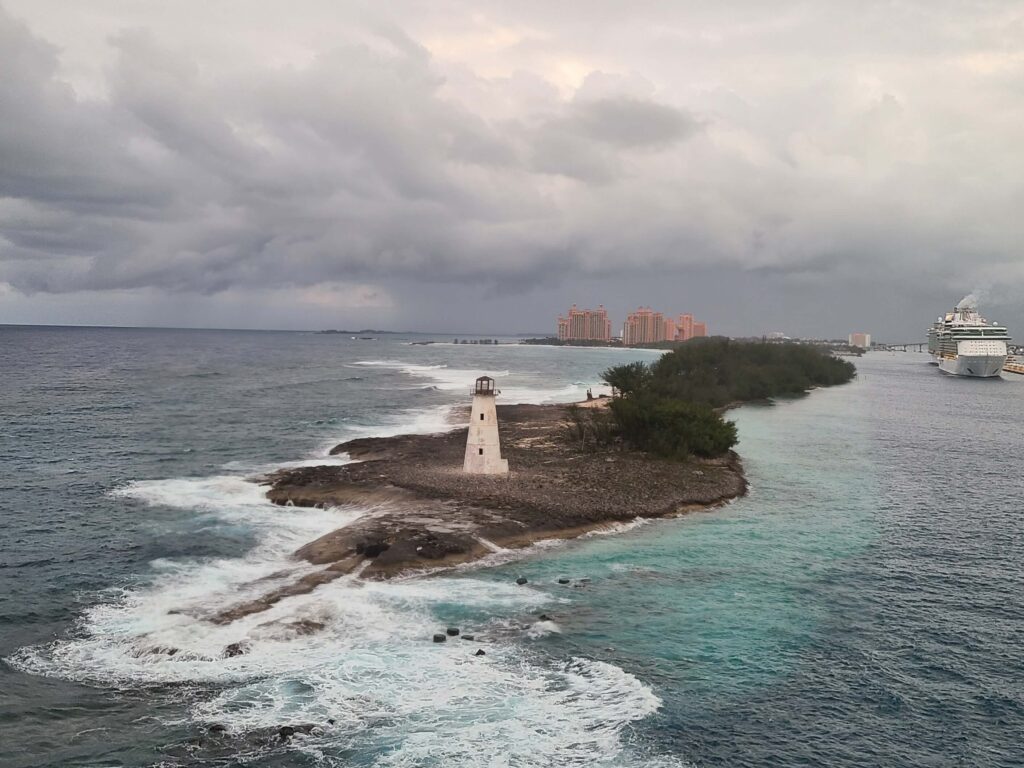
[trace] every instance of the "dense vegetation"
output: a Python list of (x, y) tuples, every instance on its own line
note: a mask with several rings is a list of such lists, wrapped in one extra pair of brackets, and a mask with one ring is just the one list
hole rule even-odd
[(682, 458), (690, 455), (715, 456), (726, 452), (737, 442), (735, 426), (721, 417), (718, 408), (738, 402), (801, 394), (814, 387), (847, 383), (855, 374), (854, 366), (817, 347), (794, 344), (769, 344), (716, 338), (685, 343), (652, 364), (637, 362), (609, 368), (602, 377), (616, 392), (608, 414), (572, 412), (572, 429), (583, 444), (609, 442), (617, 437), (634, 447), (667, 457)]
[(621, 341), (617, 339), (603, 340), (584, 340), (580, 339), (568, 340), (563, 340), (556, 337), (544, 337), (542, 338), (527, 338), (521, 339), (519, 343), (527, 345), (566, 346), (599, 347), (613, 347), (622, 346)]

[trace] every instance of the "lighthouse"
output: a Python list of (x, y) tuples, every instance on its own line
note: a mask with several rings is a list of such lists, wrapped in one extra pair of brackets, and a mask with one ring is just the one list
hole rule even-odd
[(501, 458), (500, 444), (495, 399), (499, 391), (495, 389), (493, 377), (482, 376), (476, 379), (474, 390), (464, 463), (464, 472), (474, 474), (504, 475), (508, 473), (508, 461)]

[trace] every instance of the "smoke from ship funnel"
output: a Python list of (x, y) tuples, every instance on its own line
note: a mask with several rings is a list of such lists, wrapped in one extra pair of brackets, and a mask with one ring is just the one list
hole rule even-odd
[(973, 292), (967, 295), (958, 302), (956, 306), (957, 311), (969, 308), (977, 308), (979, 301), (977, 294)]

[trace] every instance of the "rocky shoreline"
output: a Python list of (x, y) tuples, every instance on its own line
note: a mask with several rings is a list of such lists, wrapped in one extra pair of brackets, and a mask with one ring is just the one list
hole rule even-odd
[(385, 578), (475, 561), (496, 551), (524, 547), (543, 539), (570, 538), (640, 518), (666, 517), (717, 506), (747, 492), (741, 464), (735, 453), (713, 460), (670, 461), (622, 448), (583, 452), (567, 438), (565, 405), (498, 405), (503, 451), (512, 468), (508, 477), (467, 475), (462, 472), (466, 427), (439, 434), (354, 439), (334, 447), (332, 454), (347, 454), (356, 463), (280, 470), (269, 477), (268, 498), (277, 504), (309, 507), (357, 505), (369, 510), (363, 517), (298, 549), (295, 556), (322, 569), (249, 602), (237, 605), (212, 618), (223, 623), (266, 609), (286, 596), (303, 593), (349, 573), (364, 578)]

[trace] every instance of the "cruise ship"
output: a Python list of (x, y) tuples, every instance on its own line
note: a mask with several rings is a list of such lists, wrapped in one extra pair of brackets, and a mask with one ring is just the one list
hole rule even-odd
[(966, 299), (959, 303), (953, 311), (938, 318), (928, 332), (928, 347), (941, 371), (954, 375), (973, 377), (994, 377), (999, 375), (1007, 359), (1008, 352), (1007, 343), (1010, 339), (1006, 328), (990, 323), (980, 315), (975, 304)]

